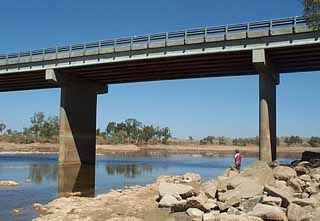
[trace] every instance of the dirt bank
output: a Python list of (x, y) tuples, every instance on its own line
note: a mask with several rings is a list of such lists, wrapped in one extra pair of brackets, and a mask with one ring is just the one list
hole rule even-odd
[[(239, 147), (224, 145), (199, 145), (191, 144), (189, 145), (150, 145), (146, 146), (126, 145), (97, 145), (97, 154), (110, 155), (139, 156), (165, 156), (185, 154), (186, 155), (215, 156), (230, 156), (234, 154), (234, 149), (237, 148), (241, 151), (244, 156), (254, 157), (258, 156), (258, 147), (256, 146)], [(24, 154), (33, 153), (42, 154), (51, 153), (58, 153), (59, 148), (57, 144), (47, 144), (49, 143), (41, 144), (40, 143), (26, 144), (0, 143), (0, 154), (9, 153), (26, 153)], [(303, 151), (315, 151), (320, 152), (320, 148), (300, 147), (287, 147), (280, 146), (278, 149), (278, 157), (283, 158), (300, 158)]]

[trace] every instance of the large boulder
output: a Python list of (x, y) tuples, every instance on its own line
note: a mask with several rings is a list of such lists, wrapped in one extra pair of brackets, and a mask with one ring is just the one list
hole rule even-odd
[(167, 207), (172, 207), (179, 202), (177, 198), (172, 195), (168, 194), (167, 194), (165, 195), (161, 198), (161, 199), (159, 203), (159, 207), (165, 207), (169, 208)]
[(295, 192), (301, 193), (302, 191), (302, 187), (298, 179), (296, 178), (292, 178), (287, 181), (287, 185), (292, 188)]
[(318, 152), (308, 151), (304, 151), (302, 154), (302, 161), (311, 161), (313, 159), (320, 159), (320, 153)]
[(204, 192), (199, 192), (201, 193), (197, 196), (192, 197), (187, 199), (186, 208), (196, 208), (204, 212), (207, 212), (211, 209), (206, 206), (209, 204), (205, 204), (208, 202), (208, 199)]
[(293, 201), (291, 202), (304, 207), (305, 206), (314, 206), (319, 202), (314, 198), (306, 198), (302, 199), (296, 198), (292, 200)]
[(171, 183), (164, 182), (160, 182), (159, 187), (159, 195), (161, 198), (165, 195), (171, 195), (178, 194), (184, 199), (191, 197), (195, 195), (195, 191), (193, 187), (188, 185)]
[(286, 208), (289, 204), (291, 201), (293, 197), (292, 193), (283, 189), (280, 189), (269, 185), (265, 185), (264, 187), (264, 191), (268, 193), (268, 195), (275, 197), (280, 197), (282, 199), (282, 203), (281, 206)]
[(276, 179), (282, 180), (286, 181), (297, 176), (297, 174), (295, 170), (289, 167), (285, 166), (279, 166), (273, 169), (273, 174)]
[(305, 209), (302, 207), (296, 204), (292, 203), (291, 202), (287, 209), (287, 216), (289, 221), (298, 221), (302, 220), (302, 219), (307, 217), (308, 214), (307, 214)]
[(261, 203), (262, 202), (264, 204), (275, 206), (279, 206), (280, 207), (282, 203), (282, 199), (279, 197), (263, 196), (262, 199)]
[(208, 181), (201, 185), (200, 190), (204, 192), (206, 194), (208, 198), (214, 199), (216, 198), (216, 194), (218, 185), (218, 181), (214, 180), (209, 180), (211, 181)]
[(259, 217), (263, 219), (263, 220), (282, 221), (286, 221), (288, 220), (286, 215), (280, 207), (273, 206), (269, 205), (261, 204), (257, 204), (253, 209), (252, 211), (247, 214), (249, 215)]
[(304, 174), (306, 175), (302, 175), (298, 178), (301, 180), (307, 182), (311, 182), (311, 176)]
[(247, 181), (242, 183), (234, 189), (228, 191), (219, 195), (219, 200), (225, 202), (231, 199), (232, 198), (236, 198), (240, 200), (240, 199), (245, 198), (251, 198), (263, 194), (263, 189), (264, 189), (263, 185), (258, 184), (256, 181), (252, 180), (247, 180)]
[(255, 180), (257, 184), (264, 185), (268, 184), (270, 185), (274, 183), (273, 171), (270, 167), (267, 162), (263, 161), (258, 161), (250, 165), (241, 172), (241, 176), (244, 177), (248, 178), (252, 180)]
[(248, 213), (248, 212), (252, 211), (252, 210), (256, 205), (262, 201), (262, 197), (264, 196), (255, 196), (257, 197), (253, 197), (248, 199), (243, 199), (241, 200), (239, 208), (241, 208), (244, 212)]
[(188, 183), (200, 183), (201, 181), (201, 176), (199, 174), (191, 173), (187, 173), (183, 175), (182, 178), (181, 182)]
[(193, 217), (197, 217), (202, 218), (202, 217), (204, 213), (204, 212), (196, 208), (189, 208), (189, 210), (188, 208), (186, 212), (189, 216)]
[(309, 172), (308, 168), (307, 168), (303, 166), (297, 166), (295, 167), (294, 168), (294, 169), (296, 172), (298, 176), (306, 174), (310, 173)]

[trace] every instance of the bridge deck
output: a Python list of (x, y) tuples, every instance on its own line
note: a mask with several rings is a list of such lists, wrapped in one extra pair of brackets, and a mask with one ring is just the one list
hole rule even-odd
[(0, 91), (8, 91), (58, 87), (45, 80), (45, 70), (54, 68), (66, 74), (74, 75), (94, 81), (109, 84), (162, 80), (192, 78), (247, 75), (256, 74), (252, 61), (251, 49), (265, 48), (269, 59), (279, 73), (284, 73), (319, 70), (320, 66), (320, 57), (319, 33), (308, 28), (305, 19), (300, 17), (215, 27), (141, 36), (104, 41), (24, 52), (5, 55), (0, 55)]

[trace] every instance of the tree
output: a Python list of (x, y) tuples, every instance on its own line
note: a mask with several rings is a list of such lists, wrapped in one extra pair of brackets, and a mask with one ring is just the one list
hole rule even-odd
[(309, 145), (313, 147), (320, 147), (320, 137), (311, 137), (308, 142)]
[(320, 0), (304, 0), (304, 16), (305, 16), (307, 20), (308, 26), (314, 29), (315, 30), (319, 30), (320, 26)]
[(304, 143), (303, 142), (303, 140), (298, 136), (289, 136), (291, 137), (286, 137), (284, 141), (288, 146), (300, 144)]
[(31, 124), (30, 132), (37, 138), (41, 137), (40, 136), (40, 134), (41, 128), (42, 128), (44, 123), (44, 119), (45, 117), (43, 112), (37, 112), (39, 113), (34, 113), (33, 117), (30, 118)]
[(150, 126), (144, 126), (142, 130), (143, 134), (142, 134), (144, 141), (148, 143), (155, 135), (155, 129), (152, 125)]
[(171, 134), (170, 129), (168, 127), (164, 127), (166, 128), (161, 129), (162, 138), (162, 142), (165, 144), (167, 143), (168, 139), (172, 137)]
[(2, 134), (5, 130), (6, 129), (6, 125), (4, 123), (0, 123), (0, 133)]

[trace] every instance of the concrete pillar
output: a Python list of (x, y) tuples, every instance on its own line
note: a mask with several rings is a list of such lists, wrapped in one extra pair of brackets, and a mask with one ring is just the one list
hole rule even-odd
[(107, 92), (107, 86), (74, 77), (64, 76), (63, 74), (53, 70), (46, 70), (46, 79), (61, 86), (60, 126), (60, 135), (59, 160), (59, 164), (95, 164), (96, 146), (96, 116), (97, 94)]
[(271, 65), (267, 63), (265, 52), (263, 49), (253, 50), (253, 62), (259, 74), (259, 160), (268, 161), (276, 160), (276, 154), (277, 150), (276, 143), (276, 85), (279, 84), (279, 74), (275, 72)]

